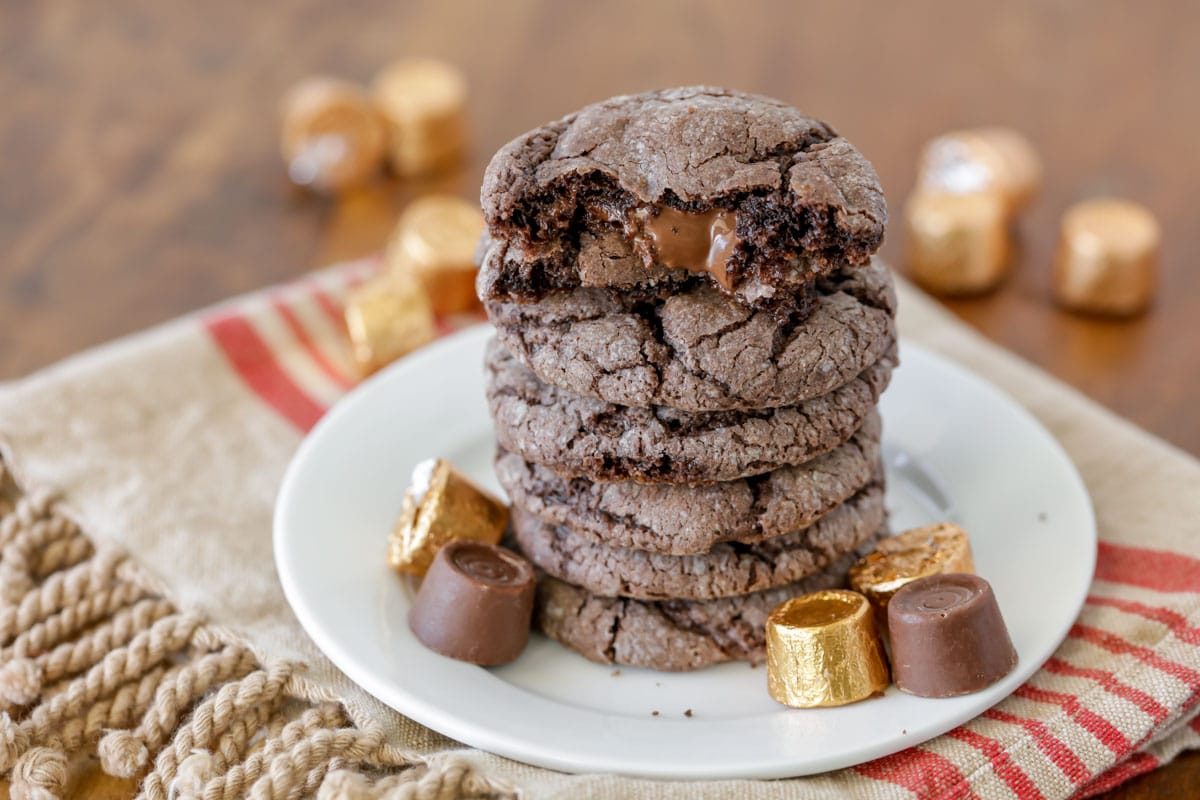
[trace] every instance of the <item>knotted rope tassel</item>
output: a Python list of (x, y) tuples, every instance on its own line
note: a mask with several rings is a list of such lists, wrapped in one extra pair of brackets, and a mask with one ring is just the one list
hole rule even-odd
[(208, 654), (181, 669), (172, 680), (159, 686), (153, 703), (137, 728), (131, 731), (120, 730), (111, 732), (102, 739), (99, 745), (101, 763), (106, 772), (118, 777), (133, 777), (149, 765), (151, 752), (158, 750), (172, 734), (189, 707), (213, 687), (250, 672), (255, 667), (255, 660), (249, 651), (239, 646), (229, 646), (217, 652)]

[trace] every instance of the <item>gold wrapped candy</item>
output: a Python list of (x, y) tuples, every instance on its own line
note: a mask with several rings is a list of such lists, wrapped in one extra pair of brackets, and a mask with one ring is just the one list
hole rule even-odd
[(436, 60), (422, 59), (397, 62), (382, 70), (374, 80), (373, 91), (376, 105), (386, 121), (388, 129), (388, 157), (394, 173), (401, 176), (423, 175), (454, 165), (460, 160), (466, 144), (466, 117), (467, 85), (464, 75), (452, 65)]
[(919, 578), (942, 573), (974, 573), (975, 569), (968, 536), (962, 528), (952, 523), (944, 522), (912, 529), (879, 542), (874, 552), (859, 560), (850, 570), (849, 581), (852, 588), (867, 597), (879, 614), (879, 620), (885, 620), (888, 601), (903, 586)]
[(474, 251), (486, 224), (479, 207), (454, 196), (425, 196), (413, 202), (402, 215), (389, 243), (386, 256), (389, 267), (393, 272), (415, 276), (424, 287), (436, 314), (447, 314), (471, 311), (479, 307), (475, 289), (477, 270), (474, 260)]
[(338, 192), (363, 184), (381, 171), (385, 150), (385, 127), (366, 93), (353, 84), (331, 78), (317, 77), (300, 82), (286, 95), (282, 105), (281, 152), (289, 177), (294, 183), (322, 192)]
[(1042, 176), (1041, 161), (1030, 141), (1014, 129), (999, 127), (983, 127), (949, 132), (930, 140), (923, 149), (918, 168), (917, 191), (938, 194), (971, 194), (979, 192), (998, 192), (1004, 200), (1006, 213), (1010, 215), (1027, 205), (1037, 192)]
[(423, 577), (441, 546), (453, 540), (471, 540), (497, 544), (508, 521), (508, 508), (503, 502), (478, 487), (442, 459), (432, 459), (416, 465), (411, 482), (403, 497), (401, 514), (388, 543), (388, 562), (396, 571)]
[(1148, 210), (1137, 204), (1117, 199), (1103, 198), (1082, 202), (1069, 209), (1063, 217), (1054, 271), (1054, 287), (1057, 300), (1067, 308), (1092, 313), (1118, 315), (1134, 314), (1144, 310), (1149, 304), (1155, 291), (1161, 235), (1158, 223)]
[(983, 293), (993, 288), (1007, 275), (1012, 251), (1009, 219), (1003, 195), (995, 191), (983, 191), (969, 194), (956, 194), (919, 192), (910, 197), (905, 207), (906, 239), (906, 261), (910, 275), (931, 292), (948, 295), (965, 295)]
[(868, 601), (862, 594), (844, 590), (825, 590), (787, 600), (771, 612), (766, 623), (768, 686), (771, 697), (784, 705), (801, 708), (846, 705), (885, 691), (889, 684), (889, 674)]
[(374, 278), (351, 291), (346, 301), (345, 318), (352, 346), (354, 360), (361, 376), (367, 376), (400, 357), (433, 340), (435, 332), (432, 308), (419, 282), (414, 277), (385, 274)]

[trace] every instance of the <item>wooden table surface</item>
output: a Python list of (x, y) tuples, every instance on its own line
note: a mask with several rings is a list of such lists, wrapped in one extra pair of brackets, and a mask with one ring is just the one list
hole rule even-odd
[[(487, 156), (514, 135), (593, 100), (619, 93), (677, 84), (716, 83), (775, 95), (833, 123), (874, 161), (898, 221), (920, 144), (949, 127), (994, 123), (1016, 126), (1030, 136), (1046, 161), (1045, 189), (1021, 222), (1022, 250), (1014, 277), (992, 297), (950, 304), (964, 320), (1112, 409), (1190, 452), (1200, 452), (1200, 348), (1200, 238), (1195, 195), (1200, 177), (1200, 111), (1195, 80), (1200, 73), (1200, 7), (1186, 2), (836, 3), (757, 3), (381, 2), (305, 0), (259, 3), (224, 0), (196, 4), (64, 1), (0, 4), (0, 379), (19, 376), (69, 354), (240, 292), (287, 279), (333, 261), (367, 254), (380, 248), (398, 211), (414, 196), (437, 188), (475, 197)], [(429, 54), (461, 64), (472, 84), (473, 155), (459, 173), (420, 183), (381, 182), (334, 202), (308, 197), (288, 187), (276, 153), (277, 101), (291, 82), (319, 71), (364, 81), (391, 58)], [(1059, 311), (1048, 301), (1048, 268), (1060, 214), (1073, 200), (1110, 193), (1143, 202), (1160, 218), (1164, 231), (1163, 285), (1152, 313), (1125, 323), (1082, 318)], [(1117, 791), (1114, 798), (1200, 796), (1200, 756), (1194, 754)], [(128, 785), (84, 778), (98, 796), (128, 797)], [(883, 251), (898, 264), (902, 235), (896, 223)]]

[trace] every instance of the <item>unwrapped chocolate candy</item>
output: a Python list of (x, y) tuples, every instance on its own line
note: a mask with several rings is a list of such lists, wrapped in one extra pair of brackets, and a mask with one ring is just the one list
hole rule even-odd
[(478, 542), (454, 541), (441, 548), (421, 584), (409, 613), (409, 625), (416, 637), (429, 648), (448, 657), (484, 666), (493, 666), (511, 662), (519, 656), (528, 640), (536, 587), (535, 575), (529, 563), (515, 553), (495, 545)]
[(402, 214), (388, 246), (386, 258), (390, 270), (394, 273), (414, 276), (421, 282), (436, 314), (460, 313), (478, 309), (479, 303), (475, 289), (477, 270), (474, 260), (474, 251), (484, 228), (484, 218), (478, 206), (456, 197), (433, 195), (416, 200)]
[(442, 459), (431, 459), (418, 464), (414, 470), (411, 483), (403, 497), (401, 514), (388, 542), (388, 561), (391, 566), (401, 572), (418, 576), (425, 574), (440, 548), (452, 541), (469, 540), (494, 544), (498, 542), (508, 522), (508, 508), (502, 501), (481, 489)]
[(1158, 223), (1148, 210), (1137, 204), (1117, 199), (1103, 198), (1085, 201), (1070, 208), (1063, 217), (1054, 273), (1055, 295), (1059, 302), (1070, 309), (1098, 314), (1125, 315), (1138, 313), (1148, 306), (1155, 291), (1161, 234)]
[(845, 705), (883, 692), (889, 684), (888, 671), (868, 600), (861, 594), (844, 590), (825, 590), (796, 597), (783, 603), (771, 612), (766, 623), (768, 686), (771, 697), (785, 705), (801, 708)]
[(859, 560), (849, 571), (849, 581), (851, 588), (865, 595), (879, 614), (881, 623), (885, 622), (888, 600), (903, 586), (919, 578), (942, 573), (973, 573), (975, 569), (968, 535), (960, 526), (948, 522), (944, 522), (912, 529), (880, 541), (873, 552)]
[(435, 333), (433, 312), (428, 297), (415, 277), (386, 274), (378, 276), (355, 288), (348, 294), (345, 310), (345, 317), (355, 363), (360, 375), (365, 377), (402, 356), (433, 340)]
[(1017, 656), (991, 586), (979, 576), (968, 574), (944, 574), (925, 577), (907, 584), (894, 595), (888, 605), (888, 627), (891, 643), (893, 675), (898, 688), (911, 694), (926, 697), (951, 697), (982, 690), (1009, 674), (1017, 663)]

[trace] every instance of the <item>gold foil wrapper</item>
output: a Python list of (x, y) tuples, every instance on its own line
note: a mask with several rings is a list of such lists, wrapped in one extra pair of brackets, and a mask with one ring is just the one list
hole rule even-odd
[(345, 316), (355, 363), (360, 375), (365, 377), (415, 349), (433, 340), (435, 333), (433, 311), (421, 285), (414, 277), (385, 274), (372, 279), (351, 291), (346, 301)]
[(391, 238), (386, 256), (389, 267), (394, 273), (415, 276), (422, 284), (436, 314), (449, 314), (473, 311), (480, 306), (475, 289), (477, 268), (474, 262), (474, 251), (485, 226), (483, 215), (477, 206), (454, 196), (427, 196), (413, 202), (402, 215)]
[(298, 185), (322, 192), (338, 192), (364, 184), (381, 172), (385, 154), (386, 131), (383, 122), (366, 93), (353, 84), (330, 78), (316, 77), (300, 82), (286, 95), (282, 104), (281, 153), (291, 180)]
[(845, 705), (882, 693), (889, 685), (889, 674), (869, 603), (861, 594), (844, 590), (825, 590), (787, 600), (771, 612), (766, 623), (768, 686), (771, 697), (784, 705), (801, 708)]
[(918, 166), (918, 191), (933, 193), (966, 194), (981, 192), (997, 192), (1003, 197), (1007, 213), (1011, 215), (1027, 205), (1037, 193), (1042, 177), (1041, 161), (1035, 149), (1026, 137), (1013, 129), (1001, 127), (984, 127), (949, 132), (930, 140), (923, 149)]
[(432, 173), (457, 164), (461, 159), (466, 143), (466, 119), (467, 83), (461, 71), (447, 63), (429, 59), (396, 62), (380, 72), (373, 83), (373, 92), (376, 105), (387, 122), (388, 132), (388, 159), (394, 172), (401, 176), (414, 176)]
[(1012, 247), (1009, 220), (1003, 196), (992, 191), (961, 194), (919, 192), (910, 197), (905, 207), (906, 241), (906, 261), (909, 273), (917, 282), (934, 293), (946, 295), (972, 295), (992, 290), (1006, 275), (1011, 261)]
[(441, 546), (453, 540), (470, 540), (497, 544), (507, 524), (508, 508), (502, 501), (481, 489), (441, 458), (421, 463), (414, 471), (413, 482), (405, 492), (400, 516), (388, 542), (388, 563), (399, 572), (423, 577)]
[(1063, 217), (1054, 271), (1055, 298), (1066, 308), (1095, 314), (1126, 315), (1139, 313), (1149, 305), (1156, 289), (1161, 233), (1155, 217), (1141, 205), (1117, 199), (1103, 198), (1082, 202), (1069, 209)]
[(916, 579), (936, 574), (951, 573), (974, 573), (975, 569), (968, 535), (962, 528), (952, 523), (945, 522), (913, 529), (879, 542), (874, 552), (859, 560), (849, 571), (849, 583), (854, 590), (866, 596), (879, 615), (880, 622), (885, 621), (888, 601), (899, 589)]

